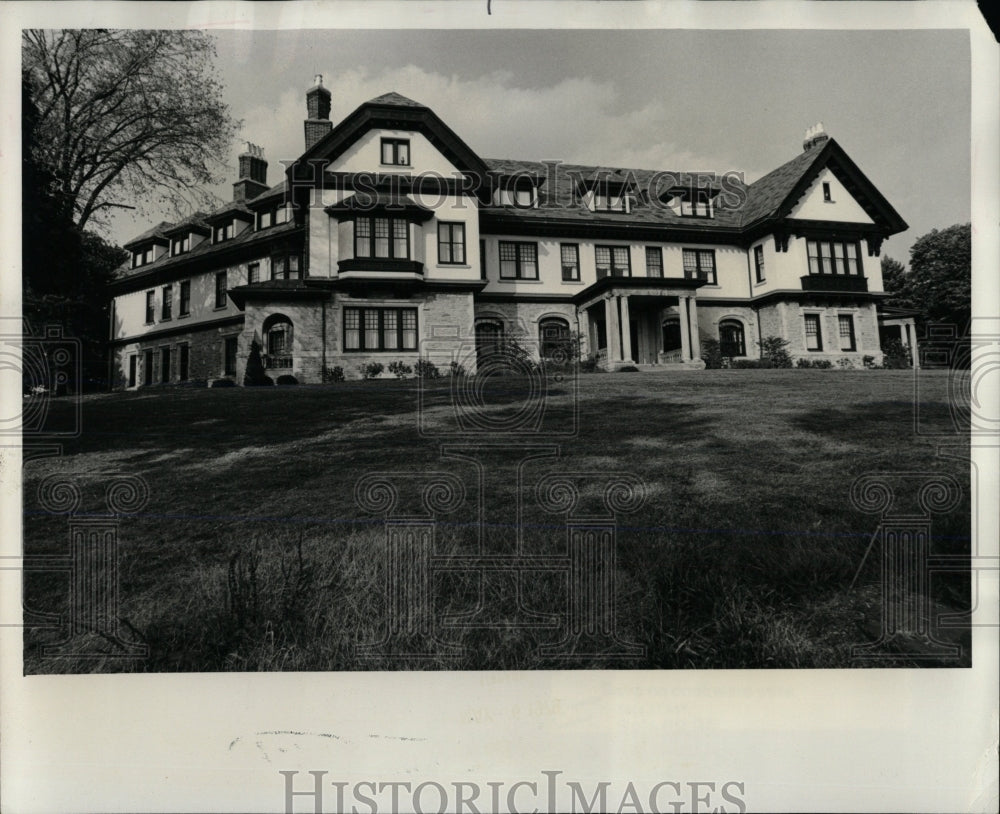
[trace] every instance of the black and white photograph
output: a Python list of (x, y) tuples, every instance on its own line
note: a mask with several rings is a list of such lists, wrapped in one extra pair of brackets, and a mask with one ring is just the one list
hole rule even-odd
[[(5, 685), (23, 688), (100, 687), (157, 715), (156, 693), (254, 698), (281, 681), (266, 720), (205, 747), (269, 774), (267, 799), (72, 797), (72, 783), (33, 799), (18, 782), (15, 810), (78, 810), (457, 811), (684, 811), (831, 810), (821, 791), (754, 783), (732, 762), (621, 769), (640, 742), (657, 749), (652, 721), (700, 692), (740, 708), (765, 731), (771, 681), (868, 687), (842, 709), (851, 726), (874, 728), (892, 689), (997, 676), (996, 424), (1000, 314), (995, 295), (996, 98), (981, 102), (974, 40), (989, 32), (970, 3), (960, 25), (926, 25), (904, 9), (871, 25), (783, 24), (770, 3), (771, 25), (725, 25), (722, 3), (702, 27), (675, 28), (688, 4), (538, 3), (545, 27), (530, 21), (531, 3), (408, 3), (288, 5), (288, 14), (257, 4), (124, 4), (38, 20), (20, 3), (4, 38), (5, 102), (4, 341), (4, 592)], [(527, 771), (494, 704), (515, 698), (509, 721), (570, 717), (546, 730), (555, 739), (602, 739), (595, 772), (544, 758)], [(485, 696), (461, 722), (442, 774), (400, 754), (430, 746), (428, 731), (400, 723), (466, 693)], [(928, 779), (920, 810), (996, 810), (996, 769), (989, 759), (954, 784)], [(398, 723), (354, 734), (279, 712), (318, 693)], [(601, 696), (642, 709), (635, 747), (621, 747), (629, 714), (582, 726), (573, 715)], [(887, 779), (880, 790), (853, 789), (843, 810), (919, 810)], [(500, 726), (505, 762), (453, 769), (462, 741), (482, 744)], [(850, 755), (835, 709), (809, 710), (827, 721), (804, 730)], [(996, 729), (996, 698), (981, 689), (954, 694)], [(727, 728), (709, 712), (699, 742)], [(352, 757), (387, 759), (388, 774)], [(19, 185), (9, 158), (20, 147)]]

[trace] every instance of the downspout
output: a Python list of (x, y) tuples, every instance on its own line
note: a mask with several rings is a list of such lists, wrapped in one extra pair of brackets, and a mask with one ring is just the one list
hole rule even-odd
[(322, 338), (321, 365), (321, 384), (323, 381), (326, 373), (327, 365), (327, 312), (326, 307), (327, 303), (327, 299), (325, 296), (321, 303), (321, 332)]

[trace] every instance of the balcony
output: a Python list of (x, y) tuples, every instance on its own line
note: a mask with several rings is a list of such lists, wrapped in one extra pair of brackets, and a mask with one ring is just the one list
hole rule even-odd
[(802, 291), (823, 292), (868, 293), (867, 279), (859, 275), (808, 275), (801, 277)]

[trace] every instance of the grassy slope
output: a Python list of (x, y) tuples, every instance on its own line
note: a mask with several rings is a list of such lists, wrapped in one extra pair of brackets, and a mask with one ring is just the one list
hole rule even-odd
[[(142, 516), (122, 524), (121, 596), (128, 637), (145, 639), (152, 651), (147, 661), (42, 659), (39, 644), (54, 639), (52, 631), (27, 631), (25, 671), (283, 669), (363, 669), (392, 667), (521, 668), (579, 666), (666, 667), (849, 666), (851, 645), (869, 641), (878, 611), (877, 559), (871, 556), (858, 584), (849, 590), (877, 520), (852, 509), (847, 495), (855, 476), (874, 471), (950, 472), (967, 488), (968, 466), (935, 456), (934, 443), (913, 434), (913, 376), (906, 371), (792, 371), (590, 374), (580, 378), (578, 436), (536, 440), (561, 444), (561, 459), (536, 461), (525, 470), (529, 481), (547, 471), (632, 471), (649, 484), (650, 498), (639, 512), (619, 518), (618, 624), (623, 638), (646, 646), (646, 658), (622, 663), (595, 658), (569, 663), (538, 658), (536, 646), (559, 637), (547, 631), (488, 629), (445, 631), (443, 638), (466, 645), (462, 659), (394, 662), (357, 659), (356, 644), (379, 638), (383, 619), (381, 525), (354, 503), (354, 482), (373, 471), (453, 471), (474, 491), (475, 472), (468, 464), (438, 458), (452, 415), (447, 381), (436, 385), (424, 422), (442, 436), (430, 439), (417, 432), (415, 381), (352, 382), (324, 388), (192, 390), (108, 395), (84, 401), (84, 436), (67, 443), (63, 458), (32, 461), (25, 468), (25, 552), (55, 554), (66, 551), (66, 518), (41, 515), (34, 492), (39, 479), (52, 472), (140, 474), (148, 480), (152, 497)], [(507, 446), (487, 453), (486, 544), (491, 551), (510, 551), (515, 531), (513, 469), (521, 455)], [(511, 579), (496, 573), (486, 578), (485, 594), (496, 597), (490, 620), (524, 619), (530, 611), (560, 613), (566, 604), (565, 583), (551, 575), (529, 575), (524, 582), (524, 611), (515, 616)], [(540, 513), (525, 490), (524, 545), (533, 553), (559, 553), (564, 540), (560, 518)], [(439, 532), (439, 551), (461, 553), (476, 550), (472, 504), (450, 516)], [(37, 610), (63, 610), (66, 579), (57, 575), (28, 575), (28, 605)], [(937, 548), (957, 552), (968, 544), (968, 495), (959, 509), (934, 521)], [(458, 575), (437, 579), (438, 610), (469, 610), (480, 585)], [(922, 417), (947, 427), (946, 375), (931, 373), (921, 379)], [(487, 393), (498, 411), (515, 409), (525, 383), (508, 379), (492, 381)], [(964, 582), (954, 577), (934, 582), (935, 601), (953, 608), (968, 602)], [(570, 412), (573, 389), (554, 384), (549, 415)], [(101, 511), (101, 490), (90, 485), (85, 510)], [(238, 553), (234, 585), (228, 584), (231, 558)]]

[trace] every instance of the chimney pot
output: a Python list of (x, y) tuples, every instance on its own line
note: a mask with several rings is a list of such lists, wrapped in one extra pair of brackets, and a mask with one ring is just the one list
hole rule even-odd
[(826, 142), (829, 138), (821, 121), (806, 129), (805, 137), (803, 143), (803, 151), (807, 150), (814, 146)]

